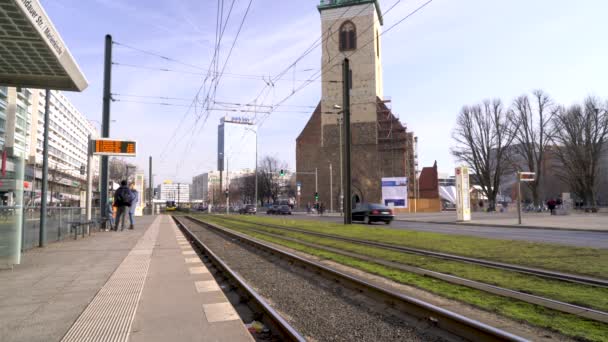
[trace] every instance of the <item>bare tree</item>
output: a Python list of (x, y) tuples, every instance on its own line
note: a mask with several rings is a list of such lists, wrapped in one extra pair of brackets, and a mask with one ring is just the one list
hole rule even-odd
[(515, 162), (517, 168), (523, 171), (536, 172), (535, 182), (526, 182), (532, 194), (534, 204), (538, 206), (541, 202), (540, 185), (544, 175), (543, 163), (545, 159), (545, 152), (550, 141), (550, 133), (551, 124), (554, 114), (552, 102), (549, 96), (541, 90), (535, 90), (531, 101), (528, 95), (521, 95), (515, 99), (509, 114), (509, 118), (513, 130), (514, 138), (513, 150), (516, 156), (520, 158), (522, 162)]
[(483, 193), (489, 199), (489, 208), (494, 210), (502, 176), (508, 166), (508, 152), (514, 138), (513, 129), (501, 102), (498, 98), (492, 101), (487, 100), (480, 104), (463, 107), (457, 119), (456, 127), (453, 132), (453, 138), (457, 144), (450, 150), (456, 159), (469, 165), (475, 173)]
[(137, 169), (136, 165), (132, 164), (120, 159), (116, 158), (111, 158), (109, 161), (109, 180), (116, 182), (119, 182), (123, 180), (127, 180), (128, 177), (132, 170), (136, 170)]
[(608, 105), (593, 97), (587, 97), (582, 106), (576, 104), (567, 108), (559, 107), (553, 120), (555, 131), (552, 139), (556, 145), (556, 154), (563, 166), (558, 174), (584, 202), (585, 206), (595, 206), (597, 198), (596, 193), (602, 151), (608, 138)]
[(277, 158), (270, 156), (265, 156), (260, 162), (258, 166), (258, 195), (262, 203), (266, 202), (267, 203), (275, 202), (277, 200), (281, 190), (279, 179), (279, 169), (287, 169), (287, 164), (278, 160)]

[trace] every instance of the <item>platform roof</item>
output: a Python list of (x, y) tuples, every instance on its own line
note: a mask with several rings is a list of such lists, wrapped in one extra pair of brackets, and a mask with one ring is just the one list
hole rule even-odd
[(0, 0), (0, 85), (74, 91), (82, 91), (88, 86), (88, 82), (73, 58), (62, 39), (40, 4), (38, 0)]

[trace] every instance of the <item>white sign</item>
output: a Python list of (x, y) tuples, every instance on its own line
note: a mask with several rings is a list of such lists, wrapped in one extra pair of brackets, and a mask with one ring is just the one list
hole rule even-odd
[(465, 166), (455, 168), (456, 188), (456, 209), (459, 222), (460, 221), (471, 221), (470, 197), (470, 193), (469, 174), (469, 169)]
[(52, 24), (45, 12), (42, 8), (37, 0), (18, 0), (17, 3), (21, 9), (31, 21), (31, 22), (42, 37), (48, 44), (55, 55), (59, 58), (62, 56), (65, 50), (64, 44)]
[(520, 182), (534, 182), (535, 180), (535, 173), (533, 172), (519, 172), (518, 174), (518, 178)]
[(145, 204), (144, 201), (144, 175), (143, 173), (139, 173), (135, 175), (135, 189), (137, 190), (138, 194), (138, 201), (137, 205), (135, 209), (135, 216), (143, 216), (143, 209)]
[(407, 177), (389, 177), (385, 178), (382, 178), (382, 196), (383, 204), (389, 207), (394, 208), (407, 208), (408, 204), (408, 181)]

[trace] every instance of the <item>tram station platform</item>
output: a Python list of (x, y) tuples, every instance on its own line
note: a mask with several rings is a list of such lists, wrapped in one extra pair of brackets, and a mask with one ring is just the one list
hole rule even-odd
[(138, 218), (134, 230), (99, 232), (81, 240), (68, 240), (25, 252), (22, 263), (11, 270), (0, 270), (0, 334), (2, 341), (168, 341), (253, 341), (252, 337), (213, 277), (169, 216), (147, 216)]

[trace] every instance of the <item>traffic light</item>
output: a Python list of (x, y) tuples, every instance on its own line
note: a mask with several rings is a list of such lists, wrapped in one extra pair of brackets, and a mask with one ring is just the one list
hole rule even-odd
[(81, 165), (80, 168), (80, 173), (81, 175), (85, 175), (86, 172), (85, 165)]
[(225, 191), (225, 196), (228, 197), (229, 195), (229, 191), (227, 188)]
[(319, 197), (318, 192), (315, 192), (314, 197), (315, 201), (318, 201), (319, 199)]
[(282, 178), (285, 174), (283, 169), (281, 169), (280, 171), (280, 175)]

